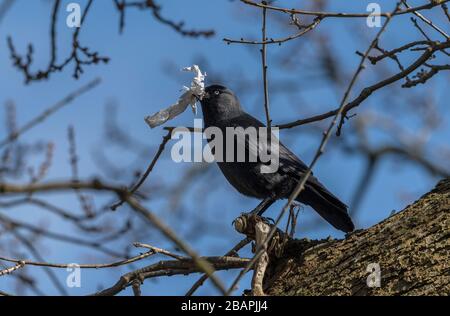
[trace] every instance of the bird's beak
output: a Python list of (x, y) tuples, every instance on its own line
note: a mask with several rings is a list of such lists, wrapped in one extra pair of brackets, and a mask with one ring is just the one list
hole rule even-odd
[(202, 97), (202, 99), (209, 99), (210, 95), (208, 92), (205, 92)]

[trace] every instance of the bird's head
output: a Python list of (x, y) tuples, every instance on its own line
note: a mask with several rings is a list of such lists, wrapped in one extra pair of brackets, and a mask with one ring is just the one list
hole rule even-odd
[(242, 111), (239, 101), (233, 92), (225, 86), (215, 84), (205, 88), (205, 92), (203, 96), (201, 101), (202, 109), (205, 120), (210, 119), (216, 120), (229, 118), (238, 114)]

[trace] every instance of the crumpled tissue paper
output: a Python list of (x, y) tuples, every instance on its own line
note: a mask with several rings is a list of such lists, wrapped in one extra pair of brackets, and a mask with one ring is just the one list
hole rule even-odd
[(146, 123), (152, 128), (154, 128), (172, 119), (185, 111), (188, 106), (190, 105), (195, 115), (197, 112), (197, 101), (201, 100), (204, 94), (206, 72), (204, 75), (197, 64), (192, 66), (183, 68), (183, 71), (193, 72), (195, 75), (190, 87), (183, 86), (184, 93), (181, 95), (176, 103), (152, 115), (145, 118)]

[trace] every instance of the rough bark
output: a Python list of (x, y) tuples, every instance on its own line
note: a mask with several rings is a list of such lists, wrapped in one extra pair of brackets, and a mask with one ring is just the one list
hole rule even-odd
[[(343, 240), (326, 240), (322, 241), (294, 240), (288, 241), (281, 256), (272, 253), (264, 283), (265, 293), (269, 295), (450, 295), (450, 178), (439, 182), (434, 189), (403, 210), (369, 229), (352, 233)], [(380, 265), (381, 287), (369, 287), (365, 281), (371, 272), (367, 272), (368, 266), (374, 263)]]

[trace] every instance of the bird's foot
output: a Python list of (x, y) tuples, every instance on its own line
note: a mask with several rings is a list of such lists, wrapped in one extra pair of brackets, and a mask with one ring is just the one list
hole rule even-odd
[(273, 218), (269, 217), (265, 217), (261, 216), (256, 212), (253, 210), (254, 211), (246, 212), (242, 212), (239, 217), (232, 221), (232, 226), (234, 226), (237, 219), (241, 218), (242, 217), (246, 218), (254, 216), (256, 216), (262, 219), (265, 223), (270, 224), (275, 224), (275, 220)]
[(275, 220), (273, 218), (269, 217), (262, 217), (261, 215), (261, 217), (265, 223), (274, 225), (275, 224)]
[[(249, 225), (252, 226), (259, 222), (263, 222), (268, 225), (270, 226), (274, 225), (275, 221), (271, 218), (267, 217), (263, 217), (254, 212), (243, 212), (237, 218), (233, 220), (232, 225), (234, 226), (235, 230), (241, 233), (246, 234), (247, 234), (249, 227)], [(250, 231), (254, 231), (253, 229)]]

